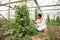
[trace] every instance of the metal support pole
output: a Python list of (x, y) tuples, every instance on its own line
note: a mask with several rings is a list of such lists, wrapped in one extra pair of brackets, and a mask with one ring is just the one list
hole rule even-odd
[(41, 15), (42, 13), (41, 8), (40, 8), (38, 3), (37, 0), (34, 0), (35, 3), (40, 11)]
[(0, 0), (0, 5), (2, 1), (3, 0)]
[(9, 4), (8, 13), (8, 19), (10, 22), (10, 0), (9, 0)]

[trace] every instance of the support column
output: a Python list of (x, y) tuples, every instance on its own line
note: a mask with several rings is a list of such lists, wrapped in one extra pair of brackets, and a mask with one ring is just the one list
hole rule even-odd
[(10, 22), (10, 0), (9, 0), (9, 4), (8, 13), (8, 19)]

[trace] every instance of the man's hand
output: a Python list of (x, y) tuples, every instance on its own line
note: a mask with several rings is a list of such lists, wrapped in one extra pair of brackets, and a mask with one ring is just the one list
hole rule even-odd
[(36, 20), (31, 20), (36, 24), (38, 24), (34, 21)]
[(35, 22), (35, 20), (31, 20), (34, 22)]

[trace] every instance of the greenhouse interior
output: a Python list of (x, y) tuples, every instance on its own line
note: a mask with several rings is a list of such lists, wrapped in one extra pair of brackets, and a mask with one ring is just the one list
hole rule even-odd
[(60, 40), (60, 0), (0, 0), (0, 40)]

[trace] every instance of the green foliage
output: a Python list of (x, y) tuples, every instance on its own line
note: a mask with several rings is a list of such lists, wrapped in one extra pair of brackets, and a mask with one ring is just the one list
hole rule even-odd
[(50, 18), (48, 14), (47, 18), (47, 22), (50, 22)]
[(55, 19), (50, 19), (48, 15), (47, 17), (47, 24), (52, 24), (53, 25), (60, 26), (60, 20), (59, 16), (56, 17), (56, 21)]
[[(9, 34), (12, 36), (12, 40), (18, 40), (22, 37), (25, 37), (27, 35), (28, 36), (32, 36), (37, 34), (36, 29), (33, 22), (30, 20), (29, 13), (27, 6), (24, 4), (22, 6), (18, 5), (19, 6), (15, 6), (15, 19), (12, 20), (12, 18), (10, 22), (6, 22), (5, 20), (1, 19), (1, 22), (5, 24), (3, 25), (4, 27), (4, 31), (10, 32), (9, 33), (11, 32), (7, 31), (12, 29), (12, 34)], [(14, 30), (14, 31), (13, 32), (13, 30)], [(6, 33), (7, 32), (5, 32), (5, 33)], [(27, 40), (28, 40), (28, 39), (27, 38)]]
[(60, 19), (58, 15), (56, 18), (56, 22), (59, 23), (60, 23)]
[(0, 23), (6, 24), (8, 22), (2, 18), (0, 18)]
[(38, 13), (36, 8), (35, 10), (35, 19), (36, 21), (38, 17)]
[[(32, 22), (29, 17), (29, 12), (27, 7), (24, 3), (22, 6), (15, 6), (15, 22), (12, 24), (10, 25), (15, 26), (11, 28), (15, 28), (14, 34), (14, 38), (17, 37), (15, 38), (19, 38), (16, 40), (18, 40), (21, 35), (22, 38), (23, 36), (27, 35), (32, 36), (30, 35), (35, 35), (36, 34), (36, 30)], [(16, 39), (14, 39), (14, 40), (15, 40)], [(20, 35), (20, 36), (19, 36), (19, 35)]]
[(22, 5), (20, 8), (20, 6), (16, 6), (15, 8), (16, 16), (16, 21), (18, 24), (23, 26), (23, 27), (28, 25), (29, 26), (30, 19), (29, 16), (29, 12), (26, 5)]

